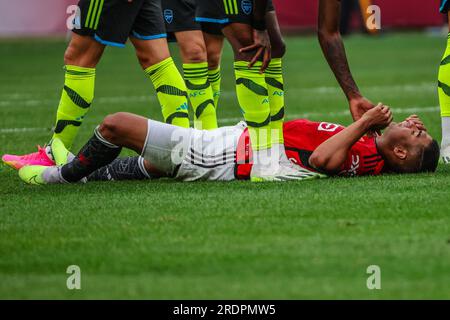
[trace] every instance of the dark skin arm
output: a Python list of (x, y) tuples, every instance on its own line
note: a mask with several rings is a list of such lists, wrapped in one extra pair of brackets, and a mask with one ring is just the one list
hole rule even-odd
[(359, 119), (343, 130), (330, 138), (317, 147), (310, 157), (309, 162), (310, 166), (328, 174), (337, 174), (347, 158), (348, 153), (354, 144), (360, 139), (370, 130), (379, 129), (384, 128), (392, 122), (393, 117), (389, 108), (380, 104), (367, 112)]
[(349, 102), (350, 110), (354, 121), (360, 119), (364, 113), (374, 107), (374, 104), (362, 96), (354, 80), (349, 67), (344, 46), (339, 29), (340, 23), (340, 15), (341, 5), (340, 0), (319, 0), (318, 38), (324, 55), (327, 61)]
[(257, 61), (262, 60), (262, 66), (260, 70), (261, 73), (265, 71), (269, 64), (271, 59), (271, 47), (269, 35), (266, 28), (265, 19), (266, 12), (267, 6), (267, 0), (254, 0), (253, 17), (254, 24), (253, 37), (254, 43), (251, 45), (240, 49), (239, 52), (251, 52), (255, 51), (255, 54), (249, 63), (249, 67), (252, 67)]

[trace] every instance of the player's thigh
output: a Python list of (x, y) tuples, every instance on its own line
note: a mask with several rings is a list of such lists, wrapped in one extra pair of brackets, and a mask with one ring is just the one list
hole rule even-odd
[(161, 61), (170, 57), (167, 41), (167, 35), (162, 11), (161, 0), (141, 0), (142, 4), (136, 18), (133, 23), (131, 32), (129, 33), (130, 39), (135, 47), (137, 56), (141, 65), (144, 69)]
[(84, 36), (73, 33), (72, 37), (66, 50), (64, 55), (64, 59), (65, 65), (71, 65), (88, 68), (92, 68), (96, 67), (102, 56), (104, 51), (105, 46), (102, 44), (96, 41), (90, 36)]
[(143, 69), (145, 69), (162, 61), (170, 57), (170, 52), (168, 46), (167, 40), (165, 37), (156, 39), (148, 40), (143, 40), (132, 37), (129, 38), (135, 48), (136, 54), (139, 61)]
[(207, 54), (205, 42), (203, 37), (203, 33), (199, 30), (190, 30), (188, 31), (175, 32), (175, 36), (179, 47), (183, 63), (190, 63), (207, 62)]
[(277, 16), (275, 11), (268, 11), (265, 18), (266, 20), (267, 30), (270, 38), (271, 46), (271, 50), (272, 58), (282, 58), (284, 55), (286, 50), (284, 41), (281, 32)]
[(185, 158), (191, 146), (191, 139), (194, 129), (178, 127), (173, 125), (152, 120), (148, 120), (147, 132), (146, 137), (145, 144), (141, 153), (145, 160), (149, 162), (154, 169), (168, 176), (174, 176), (179, 166)]
[(201, 23), (207, 25), (211, 24), (221, 26), (224, 34), (232, 46), (235, 56), (235, 60), (246, 60), (250, 61), (252, 57), (252, 53), (239, 53), (239, 49), (252, 44), (253, 35), (252, 20), (253, 1), (249, 0), (223, 1), (225, 0), (196, 0), (196, 20)]
[(220, 64), (223, 47), (224, 37), (222, 34), (214, 34), (203, 32), (203, 35), (206, 47), (208, 64), (209, 69), (214, 69), (218, 68)]
[(447, 11), (448, 22), (449, 34), (450, 32), (450, 10), (448, 13)]
[(148, 119), (139, 115), (123, 112), (119, 112), (108, 116), (104, 119), (99, 128), (100, 132), (105, 139), (114, 144), (119, 146), (128, 148), (140, 154), (144, 148), (148, 129)]
[(250, 61), (254, 55), (254, 52), (238, 52), (241, 48), (249, 46), (253, 44), (253, 28), (251, 25), (244, 23), (230, 23), (222, 29), (224, 35), (229, 42), (234, 52), (235, 60)]

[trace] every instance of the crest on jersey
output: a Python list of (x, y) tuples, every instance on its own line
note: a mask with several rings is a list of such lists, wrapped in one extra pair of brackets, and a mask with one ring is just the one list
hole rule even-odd
[(250, 15), (252, 12), (253, 4), (251, 0), (242, 0), (241, 5), (243, 11), (246, 15)]
[(164, 15), (164, 17), (167, 23), (172, 23), (174, 17), (173, 12), (171, 9), (165, 9), (163, 13)]

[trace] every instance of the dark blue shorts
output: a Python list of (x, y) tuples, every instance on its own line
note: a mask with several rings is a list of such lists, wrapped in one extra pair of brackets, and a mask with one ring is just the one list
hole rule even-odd
[[(196, 21), (202, 23), (218, 24), (224, 26), (231, 23), (243, 23), (252, 25), (253, 14), (253, 0), (196, 0)], [(268, 0), (267, 12), (274, 11), (275, 9), (272, 0)]]
[(79, 0), (79, 15), (75, 19), (73, 32), (85, 36), (90, 36), (102, 44), (119, 47), (124, 47), (129, 36), (144, 40), (149, 40), (161, 38), (165, 38), (166, 34), (161, 4), (161, 0), (135, 0), (131, 2), (124, 0)]

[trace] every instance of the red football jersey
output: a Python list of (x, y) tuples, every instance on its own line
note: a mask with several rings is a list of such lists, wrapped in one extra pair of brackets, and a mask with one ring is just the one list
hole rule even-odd
[[(288, 158), (294, 163), (304, 168), (315, 171), (309, 165), (309, 158), (315, 149), (325, 141), (345, 128), (341, 125), (324, 122), (315, 122), (302, 119), (290, 121), (285, 123), (283, 128), (285, 143), (285, 147)], [(384, 161), (377, 149), (374, 137), (369, 137), (365, 136), (355, 143), (349, 152), (346, 160), (340, 169), (339, 176), (351, 176), (378, 175), (382, 172), (384, 165)], [(237, 156), (236, 177), (239, 179), (248, 179), (251, 171), (251, 161), (252, 157), (248, 132), (246, 129), (241, 136), (238, 145)]]

